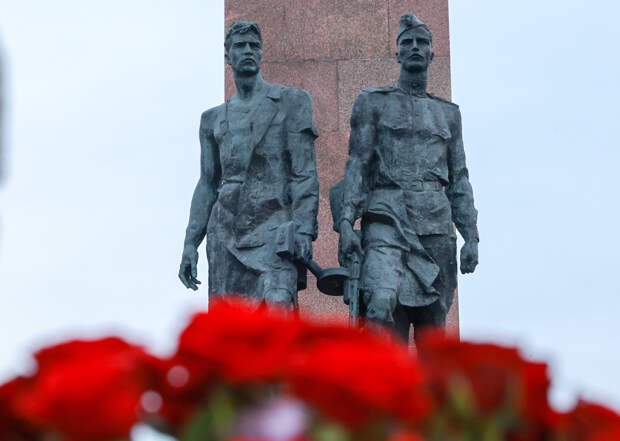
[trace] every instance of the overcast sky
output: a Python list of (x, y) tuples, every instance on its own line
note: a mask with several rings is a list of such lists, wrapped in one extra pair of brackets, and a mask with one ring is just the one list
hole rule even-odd
[[(0, 195), (0, 382), (29, 368), (32, 349), (69, 336), (98, 336), (114, 331), (163, 353), (172, 347), (176, 334), (192, 310), (206, 306), (206, 288), (197, 295), (188, 294), (176, 277), (191, 195), (198, 176), (197, 130), (200, 112), (223, 101), (223, 1), (110, 0), (106, 2), (0, 0), (0, 27), (8, 101), (4, 177)], [(468, 163), (480, 217), (480, 266), (474, 275), (460, 278), (461, 329), (463, 337), (521, 345), (528, 355), (551, 362), (554, 403), (564, 408), (581, 395), (620, 408), (619, 353), (620, 323), (618, 204), (620, 64), (617, 59), (620, 30), (616, 23), (620, 7), (613, 0), (467, 0), (450, 2), (453, 100), (461, 106)], [(201, 247), (200, 273), (206, 277), (206, 258)]]

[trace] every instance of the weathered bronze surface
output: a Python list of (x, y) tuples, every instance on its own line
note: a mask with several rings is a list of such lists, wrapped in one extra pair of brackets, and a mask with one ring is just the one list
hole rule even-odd
[[(262, 38), (258, 24), (249, 22), (234, 22), (228, 31), (225, 42), (227, 64), (232, 68), (237, 92), (230, 100), (203, 113), (200, 125), (201, 175), (193, 196), (179, 276), (185, 286), (194, 290), (198, 288), (197, 272), (198, 248), (206, 234), (210, 294), (239, 293), (269, 303), (293, 308), (297, 306), (297, 290), (305, 286), (306, 270), (304, 265), (312, 259), (312, 242), (317, 236), (318, 189), (314, 144), (317, 133), (312, 114), (312, 100), (307, 91), (265, 82), (260, 73), (262, 54)], [(293, 251), (278, 249), (278, 236), (286, 227), (292, 230)]]
[[(332, 202), (336, 228), (340, 234), (340, 264), (349, 267), (356, 260), (362, 260), (360, 283), (362, 313), (370, 320), (393, 328), (407, 340), (411, 323), (416, 333), (427, 326), (444, 326), (446, 316), (453, 300), (457, 277), (455, 224), (465, 241), (461, 254), (461, 273), (472, 273), (478, 264), (478, 243), (477, 216), (467, 170), (461, 131), (461, 116), (457, 105), (427, 93), (427, 72), (434, 55), (432, 49), (432, 36), (428, 28), (411, 13), (400, 17), (396, 58), (402, 67), (396, 86), (369, 88), (361, 92), (356, 99), (352, 111), (348, 161), (346, 167), (341, 201)], [(361, 218), (361, 234), (356, 234), (353, 227), (357, 218)]]

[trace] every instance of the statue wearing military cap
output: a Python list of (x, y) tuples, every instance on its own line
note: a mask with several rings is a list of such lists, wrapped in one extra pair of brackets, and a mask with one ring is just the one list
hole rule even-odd
[[(342, 211), (335, 223), (341, 239), (339, 257), (343, 265), (356, 256), (362, 256), (360, 284), (366, 319), (394, 328), (405, 340), (413, 323), (416, 338), (425, 326), (444, 326), (447, 314), (453, 301), (457, 280), (456, 245), (455, 225), (465, 241), (460, 257), (462, 273), (472, 273), (478, 262), (478, 244), (477, 215), (467, 169), (461, 131), (461, 118), (458, 106), (426, 92), (428, 67), (433, 58), (431, 31), (414, 14), (405, 14), (399, 20), (396, 58), (401, 66), (399, 78), (395, 86), (369, 88), (361, 92), (356, 99), (352, 110), (348, 160), (342, 187)], [(356, 234), (352, 225), (361, 217), (361, 235)]]
[(418, 27), (424, 27), (427, 31), (432, 42), (432, 35), (429, 30), (425, 23), (419, 20), (418, 17), (411, 13), (407, 13), (400, 17), (399, 22), (399, 26), (397, 35), (396, 39), (397, 43), (403, 33), (410, 29)]

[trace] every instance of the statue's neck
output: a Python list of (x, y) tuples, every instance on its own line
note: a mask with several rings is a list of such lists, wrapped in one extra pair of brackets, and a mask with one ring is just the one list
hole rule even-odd
[(263, 90), (267, 86), (260, 73), (253, 75), (240, 75), (234, 74), (234, 81), (236, 86), (238, 98), (242, 100), (249, 100), (259, 92)]
[(397, 83), (398, 87), (407, 93), (411, 95), (420, 95), (426, 93), (427, 83), (427, 70), (416, 72), (412, 72), (402, 69)]

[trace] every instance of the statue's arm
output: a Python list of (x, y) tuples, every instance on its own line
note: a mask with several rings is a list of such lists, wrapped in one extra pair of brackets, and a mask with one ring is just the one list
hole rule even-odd
[(220, 175), (219, 155), (212, 128), (214, 111), (207, 111), (202, 115), (199, 134), (201, 148), (200, 171), (200, 177), (193, 194), (190, 211), (189, 221), (186, 231), (184, 246), (179, 274), (179, 278), (186, 287), (196, 290), (201, 282), (196, 279), (197, 275), (198, 247), (206, 235), (206, 231), (213, 205), (215, 203)]
[(341, 219), (336, 224), (340, 235), (339, 246), (339, 259), (340, 263), (355, 261), (359, 263), (363, 252), (360, 237), (352, 230), (356, 219), (362, 216), (368, 195), (371, 167), (371, 161), (374, 149), (376, 135), (373, 117), (369, 102), (369, 95), (363, 91), (355, 100), (350, 121), (349, 157), (345, 169), (343, 184), (343, 202)]
[(299, 89), (292, 89), (289, 104), (287, 126), (287, 141), (290, 158), (290, 173), (288, 187), (291, 202), (292, 220), (294, 221), (299, 257), (306, 260), (310, 259), (312, 254), (311, 243), (318, 236), (318, 225), (317, 221), (319, 194), (319, 183), (317, 174), (314, 142), (318, 134), (313, 121), (312, 110), (312, 99), (308, 93)]
[(474, 205), (474, 200), (472, 187), (470, 183), (462, 137), (462, 132), (461, 117), (459, 109), (455, 107), (452, 125), (452, 136), (448, 152), (449, 182), (446, 188), (446, 194), (451, 204), (453, 220), (458, 230), (466, 242), (479, 240), (477, 225), (477, 211)]
[(478, 264), (478, 246), (479, 238), (477, 226), (477, 211), (474, 205), (473, 192), (466, 164), (464, 148), (462, 138), (462, 129), (460, 111), (456, 108), (454, 114), (452, 128), (452, 136), (448, 152), (449, 182), (446, 188), (446, 194), (451, 204), (453, 221), (465, 241), (460, 254), (460, 269), (463, 274), (472, 273)]
[(356, 219), (362, 216), (369, 190), (370, 166), (375, 140), (375, 128), (369, 102), (369, 95), (363, 92), (356, 98), (353, 108), (350, 122), (349, 157), (345, 168), (342, 217), (338, 223), (346, 222), (352, 226)]
[(217, 146), (213, 137), (212, 122), (211, 120), (213, 116), (210, 112), (205, 112), (201, 119), (199, 134), (201, 148), (200, 171), (200, 176), (192, 197), (189, 220), (184, 242), (186, 246), (198, 247), (206, 235), (206, 230), (209, 220), (212, 208), (217, 196), (217, 188), (220, 178), (219, 167), (219, 158)]

